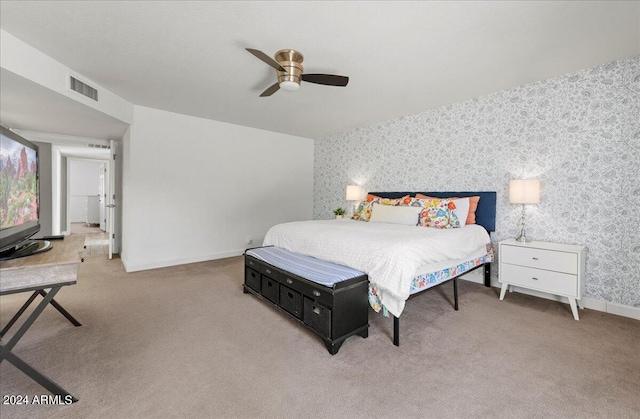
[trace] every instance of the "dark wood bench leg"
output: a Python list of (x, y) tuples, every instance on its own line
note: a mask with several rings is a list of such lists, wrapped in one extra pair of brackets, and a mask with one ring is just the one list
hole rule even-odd
[(336, 343), (336, 342), (325, 341), (325, 344), (327, 349), (331, 355), (333, 355), (337, 354), (337, 353), (344, 342), (344, 339), (340, 341)]

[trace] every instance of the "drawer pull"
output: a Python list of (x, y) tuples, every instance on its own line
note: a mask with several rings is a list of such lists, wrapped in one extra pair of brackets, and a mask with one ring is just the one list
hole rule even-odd
[(268, 274), (271, 274), (271, 270), (267, 269), (264, 271)]
[(534, 277), (531, 278), (534, 280), (538, 280), (538, 278)]
[(536, 257), (532, 257), (533, 260), (538, 260), (538, 258)]
[(312, 310), (315, 314), (320, 315), (320, 309), (318, 307), (314, 306), (313, 305)]
[(286, 281), (288, 284), (293, 284), (293, 280), (289, 278), (287, 278)]
[(316, 290), (312, 290), (314, 291), (312, 292), (314, 296), (318, 297), (322, 294), (318, 291)]
[(253, 266), (254, 264), (254, 262), (253, 261), (249, 261), (249, 265)]
[(253, 272), (251, 272), (251, 276), (252, 278), (256, 278), (256, 274)]
[(274, 286), (273, 285), (271, 281), (267, 281), (268, 286), (270, 287)]
[(293, 299), (294, 297), (292, 293), (290, 292), (287, 293), (287, 294), (289, 298)]

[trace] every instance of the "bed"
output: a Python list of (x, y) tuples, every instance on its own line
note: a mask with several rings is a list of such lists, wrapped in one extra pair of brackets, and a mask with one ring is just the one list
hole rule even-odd
[(291, 251), (353, 268), (367, 273), (370, 282), (369, 293), (370, 306), (378, 312), (391, 313), (394, 317), (394, 344), (399, 345), (399, 318), (409, 297), (451, 280), (454, 284), (455, 307), (457, 311), (457, 277), (484, 266), (484, 284), (489, 287), (490, 266), (493, 256), (490, 241), (490, 232), (495, 231), (496, 192), (369, 192), (380, 198), (395, 199), (420, 194), (436, 198), (460, 198), (480, 196), (475, 213), (475, 223), (461, 228), (441, 229), (415, 226), (348, 220), (323, 220), (296, 222), (276, 225), (270, 229), (265, 237), (264, 245), (271, 245), (284, 248)]

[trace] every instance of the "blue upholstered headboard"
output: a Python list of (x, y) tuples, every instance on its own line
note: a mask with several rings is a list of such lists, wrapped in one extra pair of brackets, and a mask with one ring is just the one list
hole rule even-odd
[(399, 198), (408, 195), (413, 197), (418, 193), (436, 198), (461, 197), (480, 196), (480, 198), (476, 212), (476, 224), (482, 225), (487, 231), (491, 232), (495, 231), (496, 209), (496, 192), (368, 192), (371, 194), (384, 198)]

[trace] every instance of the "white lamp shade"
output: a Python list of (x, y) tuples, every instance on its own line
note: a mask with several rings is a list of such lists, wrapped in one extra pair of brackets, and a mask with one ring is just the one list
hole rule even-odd
[(540, 180), (536, 179), (528, 179), (524, 180), (511, 180), (509, 183), (509, 195), (510, 203), (517, 204), (538, 204), (540, 201)]
[(357, 201), (361, 199), (362, 195), (362, 187), (359, 185), (348, 185), (346, 188), (346, 200), (351, 201)]

